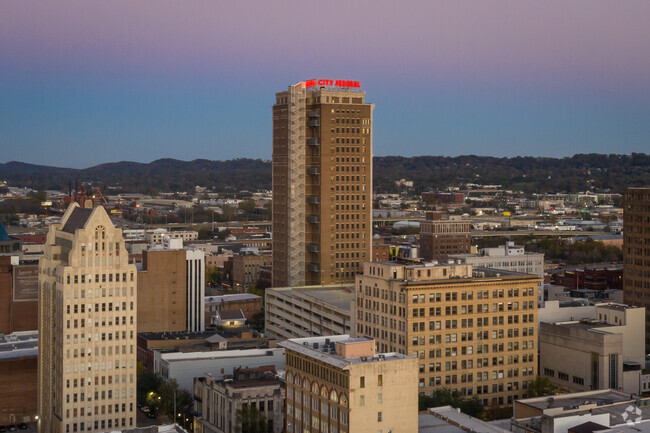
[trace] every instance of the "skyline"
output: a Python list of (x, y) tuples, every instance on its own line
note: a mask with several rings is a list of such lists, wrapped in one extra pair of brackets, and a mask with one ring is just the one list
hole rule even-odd
[(645, 53), (650, 37), (643, 18), (650, 13), (650, 3), (639, 1), (616, 3), (592, 1), (528, 3), (490, 2), (410, 2), (408, 9), (388, 2), (332, 2), (325, 6), (288, 2), (270, 4), (247, 1), (224, 5), (197, 1), (191, 10), (171, 2), (109, 2), (91, 5), (66, 0), (45, 4), (29, 1), (6, 4), (0, 18), (0, 141), (3, 162), (16, 161), (81, 169), (105, 162), (125, 160), (147, 162), (162, 158), (195, 159), (271, 158), (272, 141), (271, 112), (275, 92), (296, 82), (314, 78), (359, 80), (369, 102), (375, 104), (373, 148), (376, 156), (397, 155), (570, 156), (577, 153), (618, 153), (647, 152), (650, 135), (650, 57)]

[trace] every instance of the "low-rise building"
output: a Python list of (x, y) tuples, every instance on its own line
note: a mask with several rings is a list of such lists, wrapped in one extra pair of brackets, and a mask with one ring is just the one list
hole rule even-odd
[(145, 240), (151, 245), (159, 245), (163, 244), (163, 239), (168, 236), (171, 239), (181, 239), (185, 243), (199, 239), (198, 238), (198, 231), (168, 231), (165, 229), (155, 229), (145, 234)]
[(572, 392), (610, 388), (636, 394), (641, 393), (641, 367), (645, 365), (644, 343), (645, 339), (645, 309), (618, 304), (599, 304), (594, 307), (596, 318), (540, 324), (539, 348), (540, 352), (540, 375), (549, 378), (560, 390)]
[(326, 285), (324, 286), (309, 286), (266, 289), (265, 294), (265, 330), (267, 334), (280, 340), (292, 338), (328, 335), (338, 335), (351, 332), (352, 327), (352, 304), (354, 300), (354, 294), (353, 289), (339, 285)]
[(280, 343), (286, 350), (286, 432), (293, 433), (312, 431), (350, 433), (402, 432), (414, 433), (418, 431), (417, 360), (399, 353), (375, 353), (375, 342), (370, 338), (350, 338), (347, 334), (338, 336), (291, 339)]
[[(515, 401), (513, 416), (511, 420), (511, 432), (516, 433), (582, 433), (608, 430), (608, 427), (618, 426), (616, 432), (629, 431), (618, 429), (628, 427), (628, 420), (632, 427), (637, 427), (637, 423), (650, 417), (650, 399), (640, 399), (632, 398), (629, 394), (609, 389), (531, 398)], [(647, 431), (636, 428), (631, 432)]]
[(232, 277), (233, 285), (248, 286), (257, 282), (259, 278), (259, 268), (262, 266), (270, 266), (272, 263), (272, 255), (270, 251), (260, 251), (256, 248), (242, 248), (239, 254), (235, 254), (233, 257), (232, 270)]
[(160, 374), (165, 380), (175, 379), (181, 388), (192, 391), (194, 377), (201, 377), (208, 372), (216, 379), (221, 379), (227, 376), (232, 376), (236, 368), (257, 368), (266, 367), (276, 370), (283, 370), (285, 364), (284, 349), (278, 348), (269, 348), (267, 349), (255, 349), (227, 350), (203, 352), (182, 352), (166, 353), (159, 351), (154, 351), (154, 373)]
[(239, 294), (231, 294), (216, 296), (209, 296), (205, 297), (205, 310), (206, 324), (213, 323), (213, 318), (217, 312), (229, 310), (241, 310), (246, 318), (251, 319), (256, 315), (262, 312), (262, 297), (249, 293), (243, 293)]
[(267, 433), (280, 433), (284, 431), (285, 422), (284, 413), (285, 400), (286, 394), (285, 383), (271, 370), (256, 368), (258, 369), (236, 369), (231, 379), (216, 380), (210, 373), (194, 379), (194, 433), (234, 433), (242, 430), (242, 413), (246, 408), (260, 414), (266, 421)]

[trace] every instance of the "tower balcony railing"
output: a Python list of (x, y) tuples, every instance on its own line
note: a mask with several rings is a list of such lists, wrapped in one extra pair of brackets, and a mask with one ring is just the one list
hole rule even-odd
[(311, 127), (319, 127), (320, 125), (320, 119), (318, 118), (314, 118), (309, 120), (308, 125)]
[(309, 167), (308, 170), (308, 174), (311, 175), (315, 175), (315, 176), (319, 175), (319, 169), (316, 167)]
[(312, 118), (319, 118), (320, 116), (320, 112), (318, 111), (310, 111), (308, 114), (309, 117)]
[(309, 215), (307, 218), (308, 222), (314, 224), (319, 224), (319, 220), (317, 215)]
[(319, 146), (320, 144), (320, 139), (318, 138), (309, 138), (307, 142), (309, 144), (307, 145), (315, 146)]
[(310, 263), (307, 265), (307, 269), (311, 272), (315, 272), (316, 273), (320, 272), (320, 269), (318, 264), (314, 263)]
[(309, 196), (308, 199), (308, 203), (313, 204), (319, 204), (319, 200), (318, 196)]
[(318, 253), (319, 251), (318, 245), (314, 243), (310, 243), (308, 244), (307, 245), (307, 250), (310, 252), (314, 253)]

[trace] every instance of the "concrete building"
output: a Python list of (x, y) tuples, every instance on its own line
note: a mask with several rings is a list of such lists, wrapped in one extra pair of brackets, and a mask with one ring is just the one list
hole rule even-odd
[(349, 334), (352, 328), (352, 306), (354, 299), (354, 289), (337, 285), (327, 286), (309, 286), (303, 287), (266, 289), (265, 294), (265, 333), (280, 340), (295, 338), (316, 336)]
[(25, 332), (17, 332), (6, 335), (0, 335), (0, 390), (2, 397), (2, 404), (0, 404), (0, 425), (34, 422), (38, 413), (37, 403), (38, 399), (37, 387), (38, 377), (38, 331), (27, 331)]
[(508, 419), (508, 428), (503, 428), (492, 422), (487, 422), (460, 412), (458, 409), (450, 406), (443, 406), (441, 407), (430, 408), (424, 413), (420, 412), (418, 416), (418, 433), (465, 433), (470, 432), (493, 433), (510, 433), (509, 426), (510, 423)]
[(644, 307), (646, 312), (645, 331), (646, 336), (645, 347), (646, 353), (650, 353), (650, 251), (648, 247), (650, 243), (650, 188), (629, 188), (624, 191), (623, 199), (624, 215), (623, 219), (624, 227), (623, 254), (624, 267), (623, 272), (623, 281), (624, 299), (626, 304)]
[(478, 254), (457, 254), (449, 255), (449, 259), (460, 260), (464, 263), (470, 264), (474, 267), (481, 267), (499, 269), (503, 269), (520, 273), (533, 274), (540, 278), (544, 278), (544, 254), (540, 253), (526, 252), (523, 246), (518, 246), (511, 242), (507, 242), (506, 244), (498, 247), (480, 249)]
[(192, 241), (198, 240), (198, 231), (168, 231), (165, 229), (154, 229), (154, 230), (146, 232), (145, 239), (149, 245), (162, 245), (165, 237), (172, 239), (179, 239), (186, 243)]
[(154, 373), (160, 374), (165, 380), (175, 379), (181, 388), (192, 391), (194, 377), (202, 377), (207, 373), (211, 374), (215, 379), (219, 380), (225, 377), (232, 377), (236, 368), (266, 368), (276, 370), (283, 370), (285, 365), (284, 348), (267, 348), (263, 349), (226, 350), (202, 352), (182, 352), (166, 353), (159, 351), (154, 351)]
[(256, 248), (242, 248), (239, 254), (233, 255), (232, 272), (232, 279), (233, 285), (239, 284), (240, 286), (247, 287), (252, 284), (256, 284), (259, 279), (259, 270), (261, 266), (268, 266), (272, 264), (272, 256), (271, 251), (261, 252)]
[[(628, 432), (648, 431), (638, 429), (638, 417), (647, 420), (650, 416), (650, 399), (636, 400), (628, 394), (609, 389), (592, 391), (540, 397), (519, 400), (515, 402), (511, 424), (511, 432), (516, 433), (580, 433), (600, 431), (609, 431), (608, 427), (619, 426), (614, 431), (618, 432), (629, 431), (619, 429), (628, 427), (627, 422), (630, 421), (633, 428)], [(635, 412), (639, 410), (640, 416)]]
[(280, 343), (286, 350), (286, 432), (297, 433), (312, 431), (326, 431), (342, 433), (399, 432), (414, 433), (418, 430), (417, 371), (417, 360), (398, 353), (375, 354), (375, 342), (365, 338), (350, 338), (347, 334), (338, 336), (291, 339)]
[(284, 411), (286, 392), (284, 381), (277, 377), (274, 372), (262, 369), (236, 369), (232, 379), (226, 379), (216, 380), (212, 375), (207, 374), (194, 380), (194, 410), (196, 414), (194, 420), (194, 433), (234, 433), (242, 430), (242, 426), (238, 414), (245, 405), (256, 410), (266, 419), (267, 431), (271, 433), (280, 433), (284, 431), (285, 422)]
[(633, 394), (640, 394), (642, 390), (641, 379), (641, 368), (645, 366), (645, 357), (644, 348), (645, 334), (644, 330), (645, 312), (643, 308), (631, 307), (619, 304), (600, 304), (593, 307), (595, 318), (551, 323), (541, 322), (539, 336), (540, 375), (549, 378), (554, 385), (563, 391), (574, 392), (610, 388)]
[(477, 396), (484, 405), (508, 405), (525, 394), (527, 387), (537, 374), (537, 290), (540, 279), (533, 275), (483, 268), (474, 268), (466, 264), (437, 264), (431, 262), (407, 265), (394, 262), (365, 262), (363, 274), (357, 275), (355, 335), (374, 338), (379, 351), (393, 351), (411, 355), (418, 360), (419, 394), (430, 394), (442, 388), (457, 390), (466, 396)]
[(74, 431), (103, 431), (121, 427), (135, 427), (136, 379), (137, 282), (135, 265), (129, 265), (121, 229), (115, 228), (103, 207), (83, 208), (74, 203), (69, 206), (59, 224), (51, 224), (47, 239), (45, 256), (40, 260), (39, 297), (39, 431), (55, 433)]
[(143, 253), (142, 267), (138, 272), (138, 332), (156, 332), (201, 331), (205, 330), (205, 268), (203, 251), (192, 249), (183, 249), (181, 239), (166, 239), (165, 244), (151, 248)]
[(427, 212), (425, 220), (420, 223), (420, 251), (422, 259), (428, 261), (433, 260), (446, 261), (451, 254), (469, 254), (471, 251), (471, 222), (468, 220), (464, 220), (457, 216), (452, 216), (447, 219), (442, 219), (442, 214), (439, 212)]
[(298, 83), (276, 94), (276, 102), (273, 108), (273, 162), (272, 166), (273, 188), (273, 287), (331, 284), (337, 282), (354, 280), (354, 274), (360, 270), (362, 262), (370, 259), (372, 239), (372, 114), (374, 105), (365, 102), (365, 92), (359, 91), (359, 82), (317, 79)]

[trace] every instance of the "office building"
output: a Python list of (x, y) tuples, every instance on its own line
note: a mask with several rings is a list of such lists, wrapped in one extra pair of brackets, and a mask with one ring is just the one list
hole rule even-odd
[(261, 266), (268, 266), (272, 264), (272, 255), (270, 251), (261, 252), (256, 248), (242, 248), (239, 254), (233, 255), (232, 272), (232, 283), (235, 288), (247, 288), (251, 285), (256, 285), (259, 279), (259, 271)]
[(141, 268), (138, 272), (138, 332), (154, 332), (201, 331), (205, 330), (205, 273), (204, 252), (200, 250), (183, 248), (181, 239), (173, 239), (165, 238), (164, 243), (143, 252)]
[(451, 216), (446, 219), (442, 219), (442, 213), (438, 212), (427, 212), (425, 220), (420, 223), (420, 251), (422, 259), (429, 261), (433, 260), (440, 261), (446, 261), (450, 255), (457, 254), (469, 254), (471, 251), (471, 224), (469, 220), (465, 220), (458, 216)]
[(318, 432), (359, 433), (394, 432), (414, 433), (418, 431), (417, 360), (399, 353), (375, 353), (375, 344), (371, 338), (351, 338), (347, 335), (316, 337), (287, 340), (278, 344), (286, 349), (286, 432), (291, 433)]
[(295, 287), (267, 289), (265, 293), (265, 332), (270, 336), (282, 340), (292, 338), (349, 334), (352, 327), (352, 307), (354, 299), (354, 288), (337, 285), (328, 286), (317, 286)]
[(273, 108), (273, 152), (272, 175), (273, 197), (273, 287), (331, 284), (353, 281), (355, 272), (359, 271), (363, 262), (370, 259), (372, 241), (371, 237), (372, 181), (372, 114), (374, 105), (365, 102), (365, 92), (359, 91), (359, 82), (319, 79), (298, 83), (276, 94), (276, 102)]
[(137, 312), (136, 267), (128, 263), (122, 232), (114, 226), (103, 207), (82, 208), (74, 202), (68, 208), (59, 223), (50, 225), (44, 257), (40, 260), (39, 298), (39, 432), (58, 433), (81, 431), (90, 432), (111, 430), (124, 427), (135, 427), (136, 379), (136, 318)]
[(194, 379), (194, 429), (194, 433), (233, 433), (244, 431), (242, 420), (238, 415), (245, 406), (256, 411), (265, 419), (266, 431), (270, 433), (280, 433), (284, 431), (285, 382), (275, 375), (275, 371), (257, 368), (251, 369), (239, 369), (235, 370), (232, 378), (218, 380), (209, 374)]
[(641, 394), (642, 370), (645, 366), (645, 357), (644, 348), (645, 334), (644, 330), (645, 312), (643, 308), (634, 307), (618, 304), (600, 304), (589, 308), (594, 309), (594, 319), (581, 319), (548, 323), (544, 322), (540, 323), (539, 338), (540, 376), (546, 377), (562, 392), (575, 392), (610, 388), (633, 394)]
[(624, 213), (623, 220), (624, 225), (623, 256), (624, 265), (623, 272), (623, 281), (624, 299), (626, 304), (645, 307), (646, 313), (645, 328), (646, 342), (645, 340), (646, 353), (650, 353), (650, 188), (627, 188), (623, 196), (623, 208)]
[(357, 274), (355, 336), (375, 338), (378, 350), (403, 353), (418, 359), (419, 381), (419, 394), (430, 394), (443, 388), (457, 390), (465, 396), (477, 396), (484, 405), (508, 405), (525, 394), (526, 390), (537, 374), (537, 288), (541, 279), (534, 275), (484, 268), (475, 268), (466, 264), (438, 264), (431, 262), (412, 264), (403, 264), (396, 262), (365, 262), (363, 274)]

